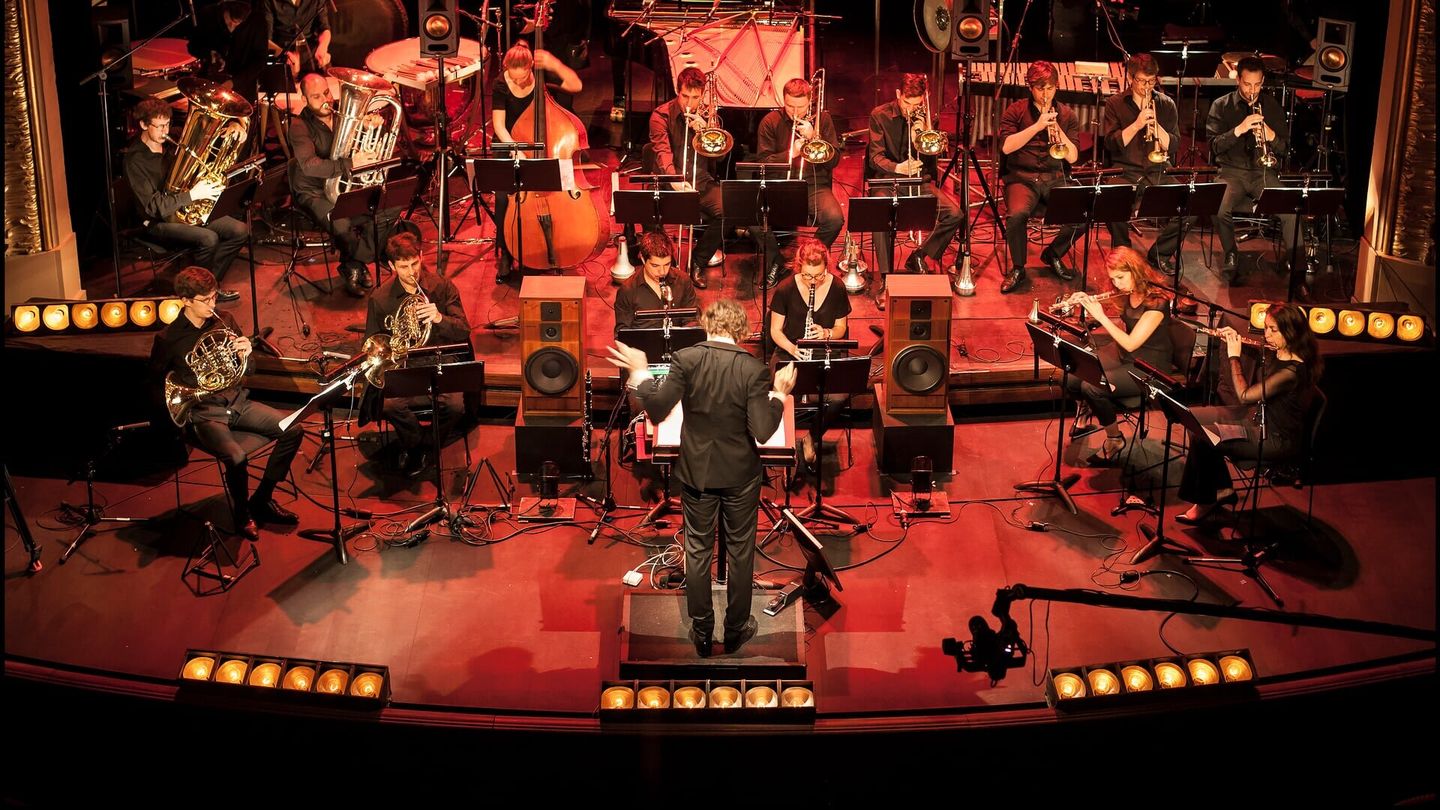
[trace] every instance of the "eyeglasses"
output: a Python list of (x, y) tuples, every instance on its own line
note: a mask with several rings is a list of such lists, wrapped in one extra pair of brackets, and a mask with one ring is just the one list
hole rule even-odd
[(1158, 77), (1153, 77), (1148, 79), (1136, 78), (1132, 78), (1131, 82), (1134, 86), (1141, 87), (1155, 87), (1158, 83)]
[(210, 294), (205, 296), (201, 296), (190, 298), (195, 302), (214, 306), (218, 301), (218, 290)]

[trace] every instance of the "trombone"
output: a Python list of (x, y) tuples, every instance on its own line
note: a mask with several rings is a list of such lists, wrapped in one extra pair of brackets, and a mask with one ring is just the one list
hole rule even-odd
[(803, 179), (805, 163), (820, 165), (828, 163), (834, 158), (836, 151), (835, 145), (823, 139), (820, 130), (824, 105), (824, 68), (820, 68), (811, 76), (811, 104), (807, 115), (792, 120), (792, 126), (788, 156), (794, 154), (799, 131), (799, 126), (802, 121), (809, 123), (812, 129), (812, 138), (801, 142), (799, 153), (801, 160), (798, 168), (787, 171), (787, 179), (791, 170), (797, 179)]
[(932, 127), (928, 90), (923, 103), (910, 117), (910, 125), (907, 131), (909, 137), (907, 143), (907, 160), (915, 158), (917, 154), (925, 157), (936, 156), (946, 151), (948, 144), (948, 136), (944, 132)]

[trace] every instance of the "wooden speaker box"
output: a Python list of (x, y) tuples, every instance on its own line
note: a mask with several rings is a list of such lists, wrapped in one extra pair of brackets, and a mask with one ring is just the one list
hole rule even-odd
[(533, 276), (524, 278), (521, 288), (521, 398), (525, 414), (533, 416), (583, 416), (584, 398), (585, 353), (583, 346), (585, 332), (584, 301), (585, 279), (581, 277), (559, 276)]
[(947, 275), (893, 274), (887, 277), (888, 299), (885, 350), (884, 381), (888, 395), (884, 408), (887, 414), (936, 414), (948, 412), (948, 391), (950, 344), (950, 323), (952, 299)]

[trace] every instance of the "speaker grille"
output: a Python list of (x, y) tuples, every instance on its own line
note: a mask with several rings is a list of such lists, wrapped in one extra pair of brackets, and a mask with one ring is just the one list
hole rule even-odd
[(571, 389), (579, 379), (579, 364), (573, 355), (559, 347), (546, 347), (533, 352), (525, 363), (524, 372), (525, 381), (538, 393), (549, 396), (559, 395)]
[(891, 379), (894, 385), (907, 393), (919, 395), (927, 394), (935, 390), (946, 381), (948, 371), (946, 359), (933, 347), (926, 345), (912, 345), (904, 348), (894, 356), (891, 369)]

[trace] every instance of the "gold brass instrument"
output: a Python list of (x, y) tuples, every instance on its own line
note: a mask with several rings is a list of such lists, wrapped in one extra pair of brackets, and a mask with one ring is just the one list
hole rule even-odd
[[(238, 160), (248, 137), (252, 108), (250, 103), (233, 91), (208, 81), (191, 77), (180, 80), (179, 91), (189, 100), (189, 113), (177, 144), (178, 149), (165, 181), (166, 192), (185, 193), (201, 181), (209, 181), (224, 188), (227, 173)], [(206, 224), (214, 208), (216, 199), (201, 199), (180, 208), (168, 218), (172, 222), (201, 226)]]
[[(1160, 143), (1158, 136), (1158, 119), (1153, 117), (1145, 126), (1145, 139), (1152, 144), (1147, 154), (1147, 159), (1150, 163), (1161, 164), (1168, 162), (1168, 154)], [(1145, 109), (1149, 109), (1153, 112), (1155, 106), (1153, 89), (1146, 99)]]
[(1068, 154), (1068, 148), (1064, 142), (1058, 123), (1058, 107), (1053, 106), (1043, 111), (1042, 114), (1054, 110), (1057, 114), (1057, 120), (1047, 125), (1048, 148), (1048, 155), (1055, 160), (1065, 160)]
[[(1080, 306), (1079, 300), (1070, 301), (1059, 299), (1057, 301), (1049, 307), (1049, 311), (1054, 314), (1058, 314), (1064, 316), (1069, 316), (1074, 309)], [(1126, 295), (1130, 294), (1116, 290), (1088, 297), (1095, 301), (1102, 301), (1122, 295)]]
[(801, 143), (799, 153), (802, 162), (798, 169), (797, 179), (803, 179), (804, 164), (826, 164), (834, 159), (836, 152), (835, 145), (823, 139), (820, 131), (824, 102), (824, 85), (825, 69), (820, 67), (811, 77), (812, 98), (808, 117), (792, 120), (791, 145), (792, 153), (798, 134), (799, 123), (803, 120), (811, 125), (813, 137)]
[[(1180, 322), (1193, 329), (1200, 334), (1223, 338), (1223, 329), (1207, 327), (1197, 323), (1181, 318), (1177, 318)], [(1246, 337), (1242, 335), (1239, 335), (1240, 342), (1245, 345), (1263, 349), (1268, 348), (1264, 341), (1259, 339)]]
[(238, 337), (230, 328), (222, 326), (204, 332), (185, 357), (186, 364), (196, 376), (196, 387), (183, 386), (175, 378), (175, 372), (168, 373), (164, 381), (165, 404), (172, 420), (177, 426), (183, 427), (188, 423), (190, 411), (203, 397), (226, 389), (236, 384), (245, 372), (246, 362), (232, 345)]
[(836, 268), (842, 273), (842, 283), (847, 293), (854, 294), (864, 292), (868, 285), (866, 274), (868, 267), (861, 257), (859, 242), (847, 231), (842, 257)]
[[(378, 161), (388, 160), (393, 154), (403, 120), (403, 107), (393, 94), (393, 87), (388, 81), (368, 72), (347, 68), (330, 68), (327, 73), (339, 81), (339, 99), (337, 105), (331, 159), (349, 158), (358, 153), (375, 153)], [(385, 170), (367, 171), (363, 167), (326, 180), (326, 196), (333, 203), (340, 194), (357, 188), (382, 184), (385, 179)], [(388, 108), (390, 114), (387, 120), (384, 114)]]
[(948, 135), (941, 131), (932, 127), (928, 91), (924, 101), (911, 117), (910, 134), (910, 147), (913, 153), (923, 156), (936, 156), (946, 151), (948, 144)]
[(410, 350), (424, 345), (429, 340), (432, 324), (428, 318), (421, 318), (418, 314), (418, 308), (430, 302), (422, 287), (417, 292), (404, 298), (395, 312), (384, 319), (383, 325), (391, 334), (375, 334), (366, 339), (360, 352), (366, 356), (362, 362), (363, 372), (368, 382), (378, 388), (385, 388), (385, 372), (404, 363), (406, 356)]
[(707, 74), (700, 104), (700, 114), (706, 125), (695, 132), (691, 141), (691, 146), (696, 155), (714, 159), (722, 158), (733, 149), (735, 142), (733, 135), (722, 128), (719, 120), (718, 105), (715, 93), (716, 76), (713, 71)]
[[(1278, 161), (1271, 148), (1265, 134), (1265, 125), (1263, 121), (1251, 128), (1260, 152), (1255, 159), (1259, 165), (1266, 168), (1272, 168), (1277, 165)], [(1250, 105), (1251, 114), (1262, 114), (1260, 99), (1258, 95)]]

